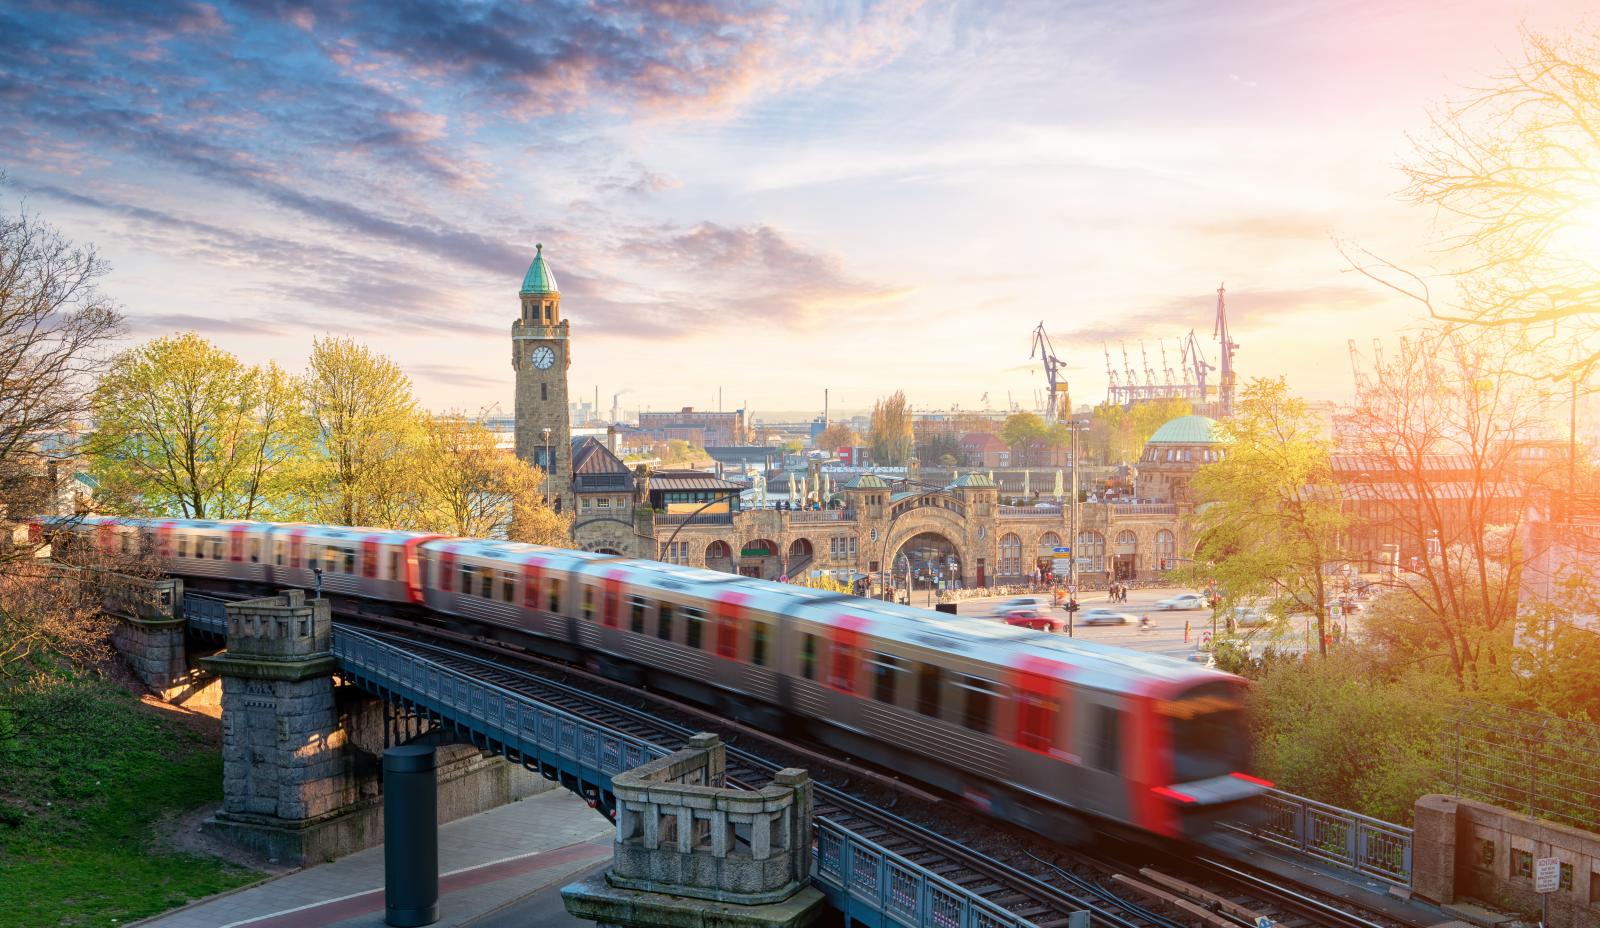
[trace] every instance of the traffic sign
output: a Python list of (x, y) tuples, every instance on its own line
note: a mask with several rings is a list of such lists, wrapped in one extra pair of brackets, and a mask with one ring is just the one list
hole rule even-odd
[(1534, 873), (1535, 891), (1541, 893), (1558, 892), (1560, 883), (1560, 858), (1540, 858), (1535, 860)]
[(1071, 550), (1070, 546), (1057, 546), (1052, 548), (1055, 555), (1071, 555)]

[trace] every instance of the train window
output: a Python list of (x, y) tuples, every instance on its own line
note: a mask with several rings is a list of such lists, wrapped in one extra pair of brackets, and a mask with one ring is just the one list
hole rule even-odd
[(251, 563), (259, 563), (261, 559), (261, 540), (258, 538), (251, 538), (249, 548), (249, 559)]
[(123, 532), (120, 536), (120, 553), (125, 554), (131, 553), (131, 547), (132, 538), (130, 534)]
[(666, 602), (659, 602), (658, 608), (657, 637), (662, 640), (670, 640), (672, 636), (673, 606)]
[(630, 630), (636, 634), (643, 634), (645, 627), (646, 602), (641, 598), (633, 595), (630, 599)]
[(479, 596), (485, 599), (493, 599), (493, 579), (492, 572), (487, 569), (483, 569), (479, 575)]
[(390, 552), (390, 575), (391, 579), (399, 580), (403, 577), (402, 564), (402, 552), (397, 550)]
[(551, 577), (549, 589), (549, 612), (560, 613), (560, 593), (561, 583), (559, 579)]
[(685, 643), (687, 647), (698, 650), (702, 647), (704, 635), (705, 617), (701, 610), (694, 608), (685, 608), (686, 622), (686, 632)]
[(582, 617), (586, 620), (592, 621), (594, 612), (594, 587), (586, 585), (583, 587), (582, 604)]
[(847, 693), (852, 693), (854, 689), (856, 662), (856, 647), (835, 640), (832, 645), (830, 670), (828, 684), (835, 689)]
[(1172, 704), (1173, 760), (1174, 775), (1178, 782), (1188, 782), (1222, 775), (1244, 768), (1248, 741), (1248, 730), (1244, 712), (1236, 694), (1224, 685), (1209, 685), (1190, 692), (1189, 698)]
[(462, 564), (460, 568), (460, 582), (459, 589), (462, 594), (470, 595), (472, 592), (472, 584), (474, 569), (471, 565)]
[(509, 572), (502, 571), (500, 575), (502, 587), (502, 601), (506, 603), (511, 603), (515, 601), (515, 594), (514, 575)]
[(816, 636), (805, 633), (802, 637), (801, 662), (800, 672), (803, 678), (809, 680), (814, 679), (816, 659)]
[(896, 693), (898, 676), (901, 672), (898, 659), (890, 655), (874, 653), (870, 661), (873, 680), (873, 699), (879, 702), (893, 705), (896, 701)]
[(177, 542), (177, 557), (188, 557), (188, 536), (180, 534), (176, 536)]
[(917, 711), (924, 715), (935, 718), (939, 717), (939, 701), (942, 684), (942, 668), (933, 664), (919, 664), (917, 671)]
[(354, 549), (348, 548), (342, 549), (343, 561), (342, 572), (348, 574), (352, 574), (356, 573), (355, 554)]
[(767, 662), (768, 632), (768, 625), (763, 622), (753, 622), (752, 629), (751, 663), (756, 666), (766, 666)]
[(1055, 698), (1025, 687), (1018, 694), (1017, 744), (1028, 749), (1047, 753), (1052, 745), (1060, 704)]
[(1120, 710), (1111, 706), (1097, 706), (1094, 711), (1096, 716), (1093, 766), (1106, 772), (1118, 773), (1120, 765)]
[(220, 561), (224, 559), (223, 544), (222, 539), (218, 538), (211, 538), (212, 559)]
[(964, 726), (976, 732), (990, 733), (993, 721), (993, 705), (995, 696), (993, 684), (975, 677), (963, 676), (957, 686), (963, 691), (963, 708), (962, 721)]

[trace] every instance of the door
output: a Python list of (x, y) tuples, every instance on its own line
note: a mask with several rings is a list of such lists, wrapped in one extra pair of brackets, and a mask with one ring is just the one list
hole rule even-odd
[(978, 587), (987, 587), (985, 559), (979, 558), (976, 563), (976, 582)]

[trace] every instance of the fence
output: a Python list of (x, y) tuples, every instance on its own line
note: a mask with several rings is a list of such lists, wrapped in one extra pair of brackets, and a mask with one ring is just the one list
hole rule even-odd
[(1260, 802), (1266, 813), (1266, 822), (1253, 831), (1257, 837), (1331, 864), (1372, 876), (1403, 887), (1411, 886), (1413, 830), (1279, 790), (1267, 789)]
[(1561, 719), (1557, 716), (1469, 701), (1457, 713), (1448, 753), (1453, 755), (1452, 784), (1456, 795), (1488, 802), (1513, 811), (1591, 831), (1600, 831), (1600, 726)]

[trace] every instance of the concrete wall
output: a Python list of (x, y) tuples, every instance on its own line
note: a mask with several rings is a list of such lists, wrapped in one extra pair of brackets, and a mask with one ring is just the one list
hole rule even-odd
[(1570, 877), (1570, 888), (1549, 894), (1549, 925), (1553, 928), (1600, 928), (1600, 835), (1532, 818), (1480, 802), (1433, 794), (1419, 799), (1415, 807), (1415, 831), (1413, 865), (1415, 894), (1444, 905), (1473, 900), (1500, 909), (1537, 914), (1541, 897), (1533, 891), (1532, 860), (1545, 857), (1559, 857)]

